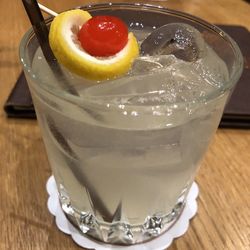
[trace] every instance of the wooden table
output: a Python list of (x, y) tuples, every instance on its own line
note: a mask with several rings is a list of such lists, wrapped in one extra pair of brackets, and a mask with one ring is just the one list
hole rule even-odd
[[(59, 231), (56, 227), (53, 216), (48, 212), (46, 205), (48, 197), (45, 188), (46, 182), (51, 173), (46, 156), (39, 128), (35, 120), (7, 119), (1, 107), (0, 114), (0, 250), (59, 249), (81, 249), (68, 236)], [(198, 214), (191, 222), (188, 232), (182, 237), (176, 240), (169, 249), (198, 250), (222, 249), (241, 250), (250, 249), (250, 130), (218, 129), (196, 179), (200, 188), (200, 193), (198, 201)], [(18, 47), (21, 37), (30, 25), (20, 1), (14, 0), (0, 0), (0, 106), (2, 107), (21, 69), (18, 59)], [(250, 4), (241, 0), (171, 0), (162, 2), (170, 8), (187, 12), (214, 23), (243, 25), (250, 29)], [(41, 0), (41, 2), (57, 11), (61, 11), (88, 2), (80, 0), (63, 0), (57, 1)]]

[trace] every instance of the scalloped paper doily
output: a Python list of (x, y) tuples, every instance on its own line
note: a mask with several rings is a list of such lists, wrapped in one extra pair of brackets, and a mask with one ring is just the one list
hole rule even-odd
[(170, 229), (154, 239), (150, 241), (144, 243), (128, 246), (122, 246), (112, 245), (104, 243), (99, 242), (86, 237), (82, 234), (77, 231), (73, 225), (69, 222), (61, 208), (59, 201), (57, 188), (54, 177), (52, 176), (48, 179), (46, 187), (49, 195), (47, 205), (50, 213), (55, 216), (56, 225), (59, 229), (66, 234), (71, 236), (74, 241), (80, 246), (88, 249), (103, 250), (161, 250), (165, 249), (170, 246), (173, 240), (185, 234), (189, 226), (189, 220), (194, 217), (197, 212), (197, 203), (196, 199), (198, 196), (199, 191), (198, 186), (195, 182), (192, 185), (187, 197), (187, 201), (182, 213), (179, 218)]

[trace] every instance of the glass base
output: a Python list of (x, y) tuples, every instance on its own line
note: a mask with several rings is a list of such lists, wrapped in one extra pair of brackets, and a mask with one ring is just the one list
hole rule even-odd
[(120, 245), (131, 245), (145, 242), (151, 240), (165, 232), (173, 226), (178, 219), (182, 212), (185, 206), (185, 194), (178, 198), (178, 203), (174, 207), (171, 212), (165, 215), (157, 215), (147, 216), (143, 224), (139, 225), (131, 225), (125, 222), (105, 223), (101, 223), (96, 219), (94, 215), (89, 212), (83, 212), (79, 213), (72, 207), (68, 199), (63, 199), (60, 196), (60, 201), (62, 209), (66, 216), (69, 220), (76, 228), (80, 232), (92, 239), (103, 242), (111, 244)]

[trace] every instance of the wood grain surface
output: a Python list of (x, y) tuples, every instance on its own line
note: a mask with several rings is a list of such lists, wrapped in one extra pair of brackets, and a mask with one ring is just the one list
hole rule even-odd
[[(0, 250), (11, 250), (80, 249), (70, 238), (57, 229), (53, 218), (46, 208), (47, 196), (45, 189), (46, 182), (51, 173), (46, 156), (39, 128), (35, 120), (7, 119), (2, 109), (3, 105), (21, 70), (18, 58), (18, 47), (21, 38), (30, 25), (20, 0), (0, 0), (0, 125)], [(250, 130), (218, 129), (216, 134), (202, 163), (196, 179), (200, 188), (200, 193), (198, 201), (198, 214), (191, 222), (188, 232), (182, 237), (175, 240), (169, 249), (174, 250), (178, 249), (203, 250), (221, 249), (240, 250), (250, 249)], [(162, 4), (170, 8), (187, 12), (213, 23), (242, 25), (250, 29), (250, 4), (241, 0), (169, 0), (167, 1), (151, 1), (150, 3)], [(59, 12), (72, 7), (96, 1), (70, 0), (41, 0), (40, 2)]]

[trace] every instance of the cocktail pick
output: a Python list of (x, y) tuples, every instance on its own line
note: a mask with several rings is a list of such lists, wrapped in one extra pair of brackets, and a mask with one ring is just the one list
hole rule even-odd
[(56, 17), (56, 16), (59, 14), (54, 11), (39, 3), (38, 4), (39, 8), (46, 13), (52, 16)]

